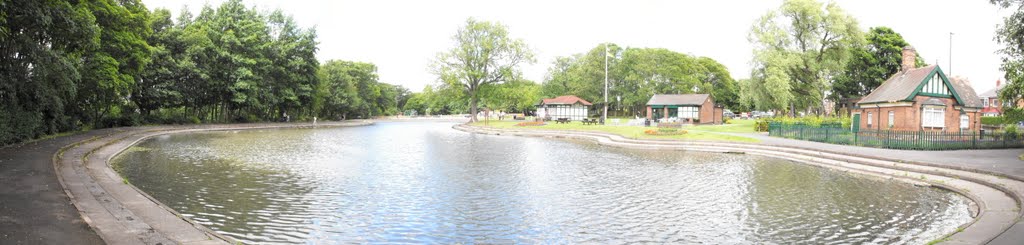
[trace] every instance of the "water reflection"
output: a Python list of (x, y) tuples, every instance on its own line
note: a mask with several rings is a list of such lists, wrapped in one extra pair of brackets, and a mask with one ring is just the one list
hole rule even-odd
[(386, 242), (395, 243), (614, 243), (637, 242), (672, 243), (922, 243), (949, 232), (969, 220), (964, 198), (949, 192), (891, 181), (862, 178), (771, 158), (672, 151), (647, 151), (610, 148), (589, 143), (547, 139), (475, 135), (454, 131), (445, 123), (383, 123), (368, 127), (325, 129), (293, 129), (204, 133), (164, 136), (142, 142), (115, 160), (115, 165), (130, 181), (158, 199), (208, 227), (248, 243)]

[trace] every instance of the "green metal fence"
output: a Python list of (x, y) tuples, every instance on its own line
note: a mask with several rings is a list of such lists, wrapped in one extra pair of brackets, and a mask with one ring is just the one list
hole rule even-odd
[(770, 123), (768, 128), (769, 136), (812, 141), (828, 143), (897, 149), (930, 150), (983, 149), (1008, 148), (1019, 148), (1024, 147), (1024, 137), (1017, 133), (974, 131), (949, 132), (941, 131), (872, 130), (862, 130), (855, 132), (848, 128), (844, 128), (839, 125), (827, 125), (815, 126), (799, 124)]

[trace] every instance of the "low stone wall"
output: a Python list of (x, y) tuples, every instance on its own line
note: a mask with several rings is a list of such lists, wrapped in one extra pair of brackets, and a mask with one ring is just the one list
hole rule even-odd
[(1024, 196), (1024, 182), (1016, 179), (963, 169), (951, 169), (929, 164), (908, 163), (881, 157), (871, 157), (839, 152), (824, 152), (815, 150), (750, 143), (650, 140), (629, 139), (618, 135), (594, 132), (531, 130), (499, 129), (460, 124), (453, 127), (458, 130), (483, 134), (581, 139), (595, 142), (601, 145), (642, 149), (704, 151), (702, 152), (739, 153), (773, 157), (823, 167), (830, 168), (866, 176), (904, 181), (920, 185), (941, 187), (963, 195), (975, 202), (972, 207), (973, 221), (960, 227), (961, 231), (951, 234), (944, 238), (947, 244), (985, 244), (999, 237), (1016, 224), (1024, 213), (1019, 207)]

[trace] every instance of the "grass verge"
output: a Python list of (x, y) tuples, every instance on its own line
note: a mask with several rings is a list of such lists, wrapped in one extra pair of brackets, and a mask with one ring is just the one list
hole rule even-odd
[(585, 125), (580, 122), (571, 122), (564, 124), (560, 124), (553, 122), (549, 122), (545, 125), (539, 126), (515, 126), (522, 121), (479, 121), (469, 125), (478, 126), (522, 130), (576, 131), (597, 132), (616, 134), (624, 137), (636, 139), (656, 139), (679, 140), (725, 141), (732, 142), (759, 142), (759, 140), (753, 138), (717, 133), (720, 132), (745, 132), (740, 128), (747, 128), (749, 132), (753, 132), (752, 125), (752, 121), (746, 124), (707, 125), (693, 126), (683, 127), (690, 131), (686, 134), (676, 135), (648, 135), (643, 132), (652, 127), (631, 126), (591, 125)]

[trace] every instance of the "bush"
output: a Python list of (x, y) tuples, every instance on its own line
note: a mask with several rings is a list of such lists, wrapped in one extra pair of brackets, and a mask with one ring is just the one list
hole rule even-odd
[(652, 135), (679, 135), (686, 134), (689, 132), (687, 131), (682, 129), (670, 128), (659, 128), (657, 129), (649, 129), (644, 131), (645, 134)]
[(813, 127), (820, 127), (824, 126), (829, 127), (834, 127), (849, 128), (852, 124), (852, 120), (848, 117), (830, 117), (809, 116), (805, 117), (798, 117), (800, 118), (788, 117), (760, 118), (755, 121), (754, 128), (756, 132), (766, 132), (770, 123), (793, 124), (800, 124)]
[(1003, 123), (1008, 124), (1015, 124), (1020, 121), (1024, 121), (1024, 109), (1020, 108), (1008, 108), (1004, 110)]
[(1004, 117), (1000, 116), (985, 116), (981, 117), (981, 123), (984, 125), (997, 125), (1004, 124)]
[(542, 121), (534, 121), (532, 122), (525, 122), (517, 123), (516, 126), (542, 126), (546, 124)]
[(680, 128), (682, 127), (682, 123), (680, 122), (671, 123), (665, 122), (667, 123), (658, 123), (657, 127), (660, 128)]
[(754, 128), (755, 132), (764, 132), (768, 131), (769, 121), (770, 120), (766, 118), (762, 118), (760, 119), (756, 119), (755, 123), (754, 124)]

